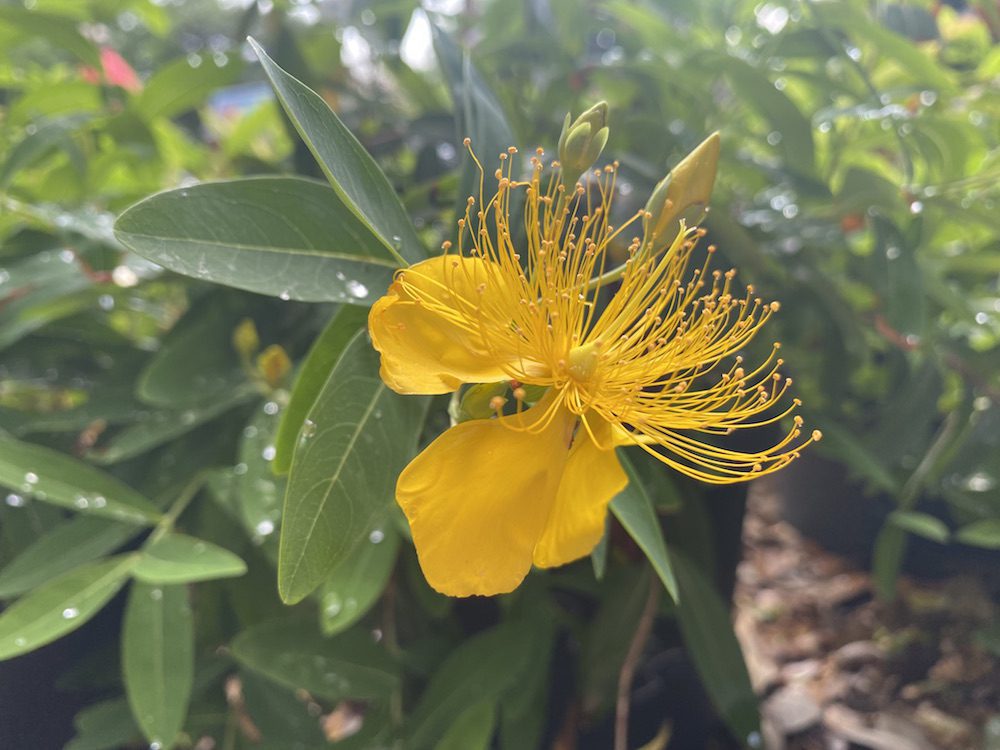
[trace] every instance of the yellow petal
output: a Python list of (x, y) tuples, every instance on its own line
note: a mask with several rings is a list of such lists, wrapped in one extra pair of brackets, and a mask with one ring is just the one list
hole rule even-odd
[[(561, 406), (547, 427), (536, 434), (508, 429), (502, 422), (511, 422), (518, 417), (468, 421), (447, 430), (408, 465), (397, 482), (397, 500), (409, 521), (421, 568), (432, 588), (451, 596), (492, 595), (513, 591), (530, 570), (533, 552), (545, 526), (562, 477), (575, 417)], [(551, 395), (522, 415), (525, 425), (541, 417), (549, 407)]]
[(604, 534), (608, 503), (627, 485), (628, 480), (611, 445), (612, 425), (590, 412), (587, 419), (596, 440), (607, 449), (599, 448), (581, 423), (570, 451), (555, 503), (533, 554), (534, 564), (540, 567), (553, 567), (568, 563), (590, 553)]
[[(490, 263), (477, 258), (444, 255), (420, 262), (403, 271), (405, 284), (397, 279), (385, 295), (373, 305), (369, 315), (369, 329), (374, 347), (381, 355), (381, 375), (384, 382), (396, 392), (407, 394), (439, 394), (455, 391), (462, 383), (499, 381), (507, 377), (495, 358), (484, 347), (472, 315), (480, 303), (479, 285), (490, 282), (487, 291), (502, 281)], [(425, 296), (424, 300), (416, 300), (414, 293)]]

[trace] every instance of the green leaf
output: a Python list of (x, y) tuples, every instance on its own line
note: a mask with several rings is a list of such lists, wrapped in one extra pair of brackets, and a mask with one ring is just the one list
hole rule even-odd
[(81, 711), (74, 717), (75, 737), (65, 746), (64, 750), (118, 750), (138, 739), (140, 732), (133, 718), (129, 707), (125, 699), (119, 698), (105, 701), (89, 706)]
[(258, 43), (251, 38), (249, 42), (257, 54), (286, 112), (344, 204), (390, 249), (396, 251), (407, 261), (416, 262), (426, 258), (426, 252), (398, 196), (375, 161), (319, 95), (275, 64)]
[(178, 584), (240, 576), (246, 572), (246, 565), (238, 556), (226, 549), (193, 537), (176, 533), (168, 533), (143, 549), (139, 561), (132, 572), (135, 578), (148, 584)]
[(137, 556), (129, 555), (111, 558), (79, 567), (41, 586), (14, 603), (0, 615), (0, 661), (24, 654), (49, 643), (78, 628), (93, 617), (117, 592), (125, 582)]
[(334, 190), (317, 182), (298, 178), (262, 177), (198, 185), (160, 193), (137, 203), (120, 216), (114, 228), (118, 239), (137, 253), (177, 273), (280, 298), (312, 302), (335, 301), (367, 305), (387, 288), (398, 264), (370, 230), (355, 217)]
[(9, 149), (8, 153), (0, 168), (0, 187), (6, 188), (17, 173), (36, 160), (58, 147), (66, 152), (73, 146), (71, 137), (90, 117), (85, 114), (76, 114), (68, 116), (41, 120), (34, 123), (36, 130), (22, 139)]
[(678, 585), (652, 500), (634, 467), (623, 451), (618, 451), (618, 457), (629, 479), (629, 484), (612, 501), (610, 505), (611, 511), (647, 557), (673, 601), (678, 601), (679, 593)]
[(379, 699), (387, 697), (398, 685), (399, 678), (396, 666), (380, 646), (376, 644), (365, 629), (347, 631), (332, 639), (323, 638), (315, 629), (299, 623), (277, 621), (257, 625), (239, 635), (231, 645), (233, 655), (245, 666), (294, 689), (302, 689), (332, 701), (348, 698), (359, 699)]
[(129, 426), (117, 433), (105, 444), (88, 452), (87, 457), (100, 464), (112, 464), (144, 453), (189, 432), (240, 404), (259, 395), (255, 387), (248, 384), (244, 387), (235, 389), (224, 397), (212, 403), (179, 411), (159, 410), (147, 415), (143, 420)]
[(526, 665), (529, 654), (529, 634), (520, 626), (505, 624), (469, 639), (459, 645), (433, 675), (419, 703), (409, 719), (407, 747), (416, 750), (433, 747), (446, 736), (456, 717), (484, 702), (494, 700), (513, 685)]
[(76, 56), (86, 64), (97, 67), (101, 65), (97, 48), (79, 33), (76, 22), (58, 15), (39, 12), (22, 8), (8, 6), (0, 8), (0, 25), (10, 26), (25, 36), (37, 36), (47, 41), (53, 49), (64, 50)]
[(294, 448), (309, 411), (343, 350), (366, 321), (367, 313), (364, 309), (352, 306), (342, 306), (336, 313), (313, 344), (295, 379), (289, 403), (283, 412), (274, 443), (275, 453), (272, 465), (273, 471), (278, 474), (287, 474), (291, 466)]
[(232, 344), (233, 331), (245, 313), (238, 310), (217, 295), (209, 295), (206, 299), (193, 306), (165, 338), (160, 348), (138, 376), (137, 395), (146, 403), (165, 408), (178, 408), (204, 406), (218, 401), (245, 383), (246, 375), (241, 367), (238, 355)]
[[(469, 136), (474, 151), (490, 175), (496, 165), (498, 155), (507, 151), (508, 147), (516, 145), (514, 136), (501, 105), (473, 64), (468, 52), (457, 45), (453, 39), (436, 25), (432, 24), (433, 45), (440, 66), (449, 84), (454, 105), (458, 142)], [(479, 197), (480, 171), (471, 157), (463, 153), (457, 196), (457, 216), (464, 214), (468, 195)], [(488, 202), (495, 190), (488, 178), (483, 188), (489, 191), (482, 198)], [(473, 227), (477, 223), (473, 214)]]
[(285, 496), (279, 552), (278, 589), (285, 603), (297, 603), (315, 588), (362, 543), (392, 501), (396, 477), (414, 451), (428, 401), (424, 398), (399, 396), (388, 389), (378, 376), (378, 357), (360, 332), (343, 351), (306, 419), (312, 424), (296, 447)]
[(286, 486), (285, 478), (274, 476), (271, 459), (274, 451), (274, 434), (281, 418), (281, 407), (277, 401), (267, 401), (261, 404), (243, 432), (239, 450), (239, 462), (234, 468), (236, 512), (248, 534), (255, 544), (260, 544), (263, 550), (273, 562), (277, 561), (279, 536), (275, 533), (280, 522), (282, 500)]
[(739, 98), (746, 106), (755, 110), (768, 124), (772, 131), (780, 134), (780, 141), (777, 146), (784, 156), (786, 169), (807, 176), (815, 172), (815, 157), (811, 123), (785, 93), (776, 89), (764, 73), (741, 59), (726, 55), (718, 59), (719, 66), (726, 75)]
[(1000, 549), (1000, 519), (993, 518), (976, 521), (967, 525), (958, 530), (955, 535), (956, 542), (989, 549)]
[(750, 735), (760, 731), (758, 707), (739, 643), (734, 633), (727, 606), (716, 592), (710, 579), (682, 552), (672, 547), (671, 556), (679, 587), (679, 597), (676, 615), (684, 641), (707, 692), (729, 729), (745, 744)]
[(261, 740), (252, 744), (255, 749), (266, 750), (286, 750), (290, 747), (321, 748), (325, 742), (319, 722), (309, 712), (310, 705), (298, 698), (292, 688), (277, 684), (248, 670), (241, 670), (239, 677), (247, 712), (253, 719), (254, 725), (260, 730)]
[(0, 574), (0, 598), (7, 598), (23, 593), (83, 564), (112, 552), (141, 530), (136, 526), (108, 521), (99, 518), (82, 516), (59, 525), (39, 538), (8, 564)]
[(142, 92), (133, 102), (135, 111), (147, 120), (175, 117), (202, 104), (209, 95), (217, 89), (231, 85), (239, 80), (243, 68), (242, 61), (236, 56), (229, 56), (225, 65), (217, 65), (209, 58), (195, 68), (189, 61), (189, 57), (185, 56), (159, 67), (152, 77), (146, 82)]
[(950, 533), (946, 524), (938, 518), (922, 512), (902, 510), (890, 512), (889, 521), (899, 528), (921, 537), (943, 544), (948, 541)]
[(147, 740), (169, 750), (183, 727), (187, 713), (194, 677), (194, 626), (186, 586), (155, 586), (135, 584), (130, 591), (124, 617), (121, 643), (124, 684), (127, 698), (133, 714)]
[(112, 518), (133, 523), (150, 523), (161, 517), (159, 511), (143, 496), (117, 479), (90, 465), (54, 450), (0, 435), (0, 483), (45, 502), (79, 511)]
[(495, 700), (487, 699), (471, 706), (454, 718), (453, 722), (442, 738), (435, 746), (435, 750), (489, 750), (497, 718), (497, 708)]
[(345, 630), (364, 616), (381, 595), (393, 570), (400, 542), (399, 532), (388, 522), (372, 530), (369, 534), (367, 543), (362, 543), (361, 548), (335, 568), (320, 588), (320, 626), (323, 633), (329, 637)]

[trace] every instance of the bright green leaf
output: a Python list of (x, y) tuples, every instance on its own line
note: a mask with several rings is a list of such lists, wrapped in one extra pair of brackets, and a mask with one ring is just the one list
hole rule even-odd
[(411, 263), (421, 260), (427, 255), (398, 196), (374, 160), (320, 96), (275, 64), (254, 39), (249, 41), (256, 52), (286, 112), (344, 204), (377, 235), (387, 248), (394, 249)]
[(275, 453), (271, 469), (278, 474), (287, 474), (291, 466), (294, 448), (307, 415), (343, 350), (366, 321), (367, 313), (364, 309), (352, 306), (344, 306), (339, 309), (313, 344), (296, 377), (288, 405), (283, 411), (274, 444)]
[(176, 533), (168, 533), (143, 549), (139, 561), (132, 572), (136, 579), (151, 584), (181, 584), (243, 575), (246, 571), (246, 564), (237, 556), (228, 550), (190, 536)]
[(75, 510), (134, 523), (148, 523), (159, 518), (159, 511), (144, 497), (117, 479), (96, 468), (69, 456), (51, 449), (0, 435), (0, 483), (36, 499)]
[(23, 593), (81, 565), (103, 556), (115, 550), (141, 530), (137, 526), (109, 521), (95, 517), (81, 516), (55, 527), (40, 537), (7, 565), (0, 573), (0, 598), (6, 598)]
[(298, 178), (264, 177), (197, 185), (161, 193), (137, 203), (120, 216), (114, 228), (118, 239), (137, 253), (175, 272), (225, 285), (288, 299), (316, 302), (335, 301), (366, 305), (386, 290), (398, 264), (367, 227), (350, 212), (336, 192), (318, 182)]
[(285, 496), (279, 552), (278, 588), (286, 603), (296, 603), (312, 591), (366, 539), (370, 530), (392, 502), (396, 477), (414, 451), (427, 403), (426, 399), (399, 396), (388, 389), (378, 376), (378, 357), (360, 332), (347, 346), (329, 376), (306, 419), (311, 424), (296, 447)]
[(194, 626), (186, 586), (156, 586), (135, 584), (130, 591), (124, 618), (121, 644), (124, 682), (128, 701), (134, 716), (148, 741), (169, 750), (183, 727), (194, 680)]
[(655, 506), (635, 468), (624, 453), (620, 451), (618, 455), (629, 479), (629, 484), (611, 501), (610, 510), (646, 555), (673, 601), (678, 601), (679, 592), (677, 582), (655, 510)]
[(369, 533), (367, 541), (349, 558), (341, 562), (331, 573), (319, 590), (320, 614), (320, 627), (325, 635), (332, 636), (348, 628), (364, 616), (381, 595), (393, 570), (400, 542), (399, 534), (389, 522), (374, 529)]
[(0, 614), (0, 661), (26, 653), (49, 643), (78, 628), (93, 617), (117, 592), (127, 580), (130, 570), (136, 562), (135, 556), (130, 555), (111, 558), (79, 567), (37, 588), (17, 601)]
[(175, 117), (202, 104), (213, 91), (237, 82), (242, 71), (242, 62), (237, 56), (230, 56), (226, 64), (219, 66), (209, 59), (195, 67), (190, 63), (191, 58), (185, 56), (159, 67), (151, 78), (146, 82), (142, 92), (134, 101), (135, 111), (148, 120), (165, 117)]

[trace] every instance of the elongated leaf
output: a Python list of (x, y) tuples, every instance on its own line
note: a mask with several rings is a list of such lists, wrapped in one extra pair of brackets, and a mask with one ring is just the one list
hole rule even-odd
[(131, 573), (139, 580), (151, 584), (181, 584), (243, 575), (246, 571), (246, 565), (238, 556), (226, 549), (184, 534), (169, 533), (156, 540), (142, 551), (142, 556)]
[(19, 171), (58, 146), (66, 150), (72, 145), (71, 136), (81, 125), (89, 120), (89, 114), (75, 114), (69, 116), (54, 118), (35, 123), (37, 130), (24, 138), (10, 149), (0, 168), (0, 186), (5, 188)]
[(74, 717), (75, 737), (65, 746), (64, 750), (116, 750), (139, 738), (140, 732), (131, 714), (127, 701), (123, 697), (105, 701), (89, 706), (81, 711)]
[(23, 593), (83, 564), (114, 551), (141, 530), (136, 526), (86, 516), (75, 518), (58, 526), (39, 538), (6, 566), (0, 574), (0, 598), (6, 598)]
[(139, 375), (137, 394), (144, 402), (160, 407), (177, 409), (204, 406), (218, 401), (245, 383), (246, 376), (240, 365), (239, 357), (231, 342), (234, 329), (244, 315), (219, 295), (213, 295), (192, 307), (165, 339), (161, 347)]
[(395, 248), (407, 261), (416, 262), (427, 256), (407, 214), (393, 188), (373, 159), (320, 96), (275, 64), (254, 39), (249, 40), (257, 54), (286, 112), (344, 204), (379, 237), (386, 247)]
[(392, 501), (396, 477), (414, 451), (427, 403), (426, 399), (398, 396), (387, 388), (378, 376), (378, 357), (360, 332), (345, 349), (306, 418), (315, 426), (296, 447), (285, 497), (279, 553), (278, 588), (286, 603), (296, 603), (313, 590), (368, 537), (368, 533)]
[(185, 721), (194, 678), (194, 626), (186, 588), (182, 586), (155, 586), (135, 584), (130, 592), (124, 618), (121, 644), (123, 672), (126, 695), (133, 714), (148, 741), (167, 750), (172, 747)]
[[(211, 58), (204, 60), (196, 56), (192, 58), (185, 56), (160, 67), (146, 83), (144, 89), (134, 102), (135, 111), (148, 120), (163, 117), (174, 117), (198, 106), (215, 90), (237, 82), (242, 71), (242, 61), (236, 56), (230, 57), (224, 65), (217, 65)], [(192, 60), (198, 61), (196, 66), (192, 64)]]
[(337, 301), (367, 305), (387, 288), (397, 263), (366, 226), (354, 216), (335, 191), (317, 182), (296, 178), (265, 177), (204, 184), (160, 193), (137, 203), (120, 216), (114, 228), (118, 239), (137, 253), (177, 273), (234, 287), (288, 299), (314, 302)]
[[(466, 137), (470, 138), (472, 147), (488, 173), (492, 173), (499, 154), (516, 145), (514, 136), (499, 102), (474, 66), (468, 52), (457, 45), (453, 39), (436, 25), (432, 24), (433, 42), (436, 56), (450, 87), (456, 115), (457, 140), (461, 142)], [(459, 216), (464, 212), (467, 198), (471, 195), (479, 197), (480, 170), (468, 154), (463, 154), (457, 198)], [(488, 201), (493, 194), (484, 194), (483, 201)], [(491, 180), (487, 180), (484, 186), (488, 189)]]
[(400, 542), (399, 534), (390, 523), (370, 531), (367, 543), (362, 543), (360, 549), (334, 569), (320, 590), (320, 627), (325, 635), (330, 636), (345, 630), (364, 616), (380, 596), (392, 572)]
[(453, 722), (442, 739), (435, 745), (435, 750), (489, 750), (492, 737), (497, 717), (497, 707), (494, 700), (487, 699), (470, 707), (454, 718)]
[(134, 555), (111, 558), (80, 567), (45, 584), (17, 601), (0, 615), (0, 661), (23, 654), (53, 641), (78, 628), (94, 616), (115, 594), (127, 580), (130, 570), (136, 561)]
[(278, 559), (278, 536), (276, 532), (279, 526), (286, 482), (284, 478), (275, 476), (271, 468), (274, 451), (274, 434), (281, 418), (281, 405), (276, 401), (265, 401), (253, 416), (243, 432), (239, 450), (239, 463), (233, 468), (235, 509), (248, 534), (263, 550), (274, 563)]
[(373, 699), (384, 698), (397, 686), (399, 679), (396, 667), (388, 656), (371, 638), (369, 632), (362, 630), (348, 631), (332, 639), (325, 639), (314, 629), (295, 623), (279, 621), (258, 625), (240, 634), (232, 644), (233, 655), (245, 666), (294, 689), (303, 689), (332, 701), (344, 698)]
[(505, 624), (463, 642), (445, 661), (434, 675), (410, 718), (407, 747), (417, 750), (433, 747), (444, 738), (456, 717), (477, 705), (496, 698), (514, 684), (526, 664), (530, 651), (527, 632), (517, 625)]
[(329, 374), (346, 346), (364, 324), (367, 314), (365, 310), (351, 306), (342, 306), (313, 344), (296, 378), (288, 405), (283, 412), (274, 444), (275, 451), (272, 469), (276, 474), (286, 474), (290, 469), (295, 445), (307, 416)]
[(728, 609), (714, 588), (711, 581), (684, 553), (672, 548), (671, 558), (678, 583), (680, 596), (676, 615), (684, 641), (707, 692), (729, 729), (743, 742), (760, 730), (757, 700), (752, 688), (739, 643), (734, 633)]
[(911, 533), (942, 544), (948, 541), (950, 533), (946, 524), (938, 518), (925, 513), (914, 511), (898, 510), (889, 514), (889, 521), (896, 526)]
[(625, 454), (621, 451), (617, 454), (629, 479), (629, 485), (613, 499), (610, 506), (611, 511), (647, 557), (672, 599), (678, 602), (679, 592), (678, 585), (652, 500), (636, 470)]
[(973, 522), (963, 527), (956, 532), (955, 539), (961, 543), (990, 549), (1000, 549), (1000, 519), (992, 518)]
[(179, 411), (154, 411), (143, 420), (127, 427), (116, 434), (110, 441), (88, 452), (87, 457), (98, 463), (111, 464), (142, 454), (171, 440), (187, 433), (238, 405), (258, 396), (256, 388), (248, 386), (235, 389), (224, 397), (212, 403)]
[(75, 21), (58, 15), (9, 6), (0, 8), (0, 25), (8, 25), (27, 37), (36, 36), (46, 40), (55, 49), (61, 49), (75, 55), (88, 65), (99, 66), (100, 60), (97, 48), (79, 33)]
[(0, 483), (40, 500), (76, 510), (134, 523), (149, 523), (159, 518), (160, 513), (147, 499), (115, 478), (96, 468), (71, 457), (48, 448), (0, 435)]

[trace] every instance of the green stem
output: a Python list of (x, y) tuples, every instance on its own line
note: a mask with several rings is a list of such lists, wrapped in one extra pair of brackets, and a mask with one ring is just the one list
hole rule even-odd
[(145, 548), (154, 543), (172, 530), (176, 521), (202, 488), (209, 476), (209, 470), (205, 469), (198, 472), (181, 491), (171, 506), (157, 524), (156, 528), (149, 536), (143, 546)]

